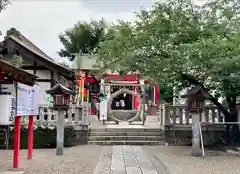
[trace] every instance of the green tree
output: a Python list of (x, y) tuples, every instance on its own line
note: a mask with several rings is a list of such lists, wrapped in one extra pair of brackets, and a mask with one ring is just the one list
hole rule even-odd
[[(115, 26), (117, 32), (116, 36), (101, 43), (98, 53), (99, 61), (103, 62), (108, 66), (112, 66), (112, 62), (123, 67), (122, 70), (131, 71), (139, 70), (143, 75), (151, 77), (157, 82), (166, 84), (170, 88), (177, 87), (178, 90), (195, 85), (201, 85), (208, 96), (208, 99), (215, 104), (225, 117), (225, 121), (237, 121), (237, 116), (236, 99), (240, 91), (240, 58), (239, 54), (240, 48), (239, 30), (240, 26), (240, 1), (234, 0), (214, 0), (202, 6), (198, 6), (190, 0), (170, 0), (157, 2), (149, 11), (145, 10), (141, 10), (137, 15), (137, 20), (132, 23), (126, 23)], [(227, 108), (218, 102), (219, 97), (226, 98)]]
[(1, 11), (2, 13), (3, 9), (4, 11), (7, 6), (8, 5), (10, 4), (9, 0), (0, 0), (0, 13)]
[(16, 55), (14, 55), (12, 59), (12, 64), (16, 67), (20, 68), (22, 66), (22, 62), (23, 62), (22, 56)]
[[(0, 13), (4, 10), (6, 9), (7, 5), (11, 4), (10, 3), (9, 0), (0, 0)], [(2, 33), (1, 32), (0, 30), (0, 37)]]
[(99, 43), (104, 37), (104, 30), (106, 26), (105, 22), (103, 19), (99, 21), (83, 22), (77, 22), (72, 28), (68, 29), (63, 33), (62, 32), (59, 36), (60, 42), (61, 42), (64, 48), (62, 49), (58, 52), (59, 56), (69, 58), (71, 61), (74, 60), (76, 52), (77, 53), (88, 54), (97, 50)]

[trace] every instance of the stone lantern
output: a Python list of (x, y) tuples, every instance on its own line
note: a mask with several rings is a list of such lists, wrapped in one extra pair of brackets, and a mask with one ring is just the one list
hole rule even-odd
[(64, 139), (64, 126), (65, 122), (64, 117), (64, 113), (69, 107), (70, 99), (70, 95), (74, 93), (71, 90), (64, 86), (59, 83), (52, 88), (48, 90), (46, 90), (46, 93), (51, 94), (53, 98), (53, 108), (56, 110), (58, 110), (57, 123), (56, 125), (57, 129), (57, 143), (56, 155), (63, 155)]
[(201, 87), (200, 86), (196, 86), (194, 87), (187, 92), (188, 93), (183, 96), (187, 98), (187, 110), (191, 113), (198, 113), (202, 112), (203, 108), (204, 101), (205, 99), (203, 91)]
[[(204, 96), (204, 92), (201, 86), (195, 86), (187, 92), (184, 96), (182, 96), (187, 98), (187, 109), (190, 114), (191, 114), (192, 118), (192, 155), (195, 156), (204, 156), (204, 152), (202, 151), (201, 150), (200, 145), (202, 138), (202, 133), (200, 128), (201, 124), (199, 119), (201, 114), (203, 110), (204, 100), (207, 98)], [(203, 141), (202, 144), (203, 146)]]
[(50, 94), (51, 96), (52, 94), (53, 100), (53, 107), (56, 109), (67, 109), (69, 107), (70, 99), (70, 95), (74, 94), (73, 93), (73, 91), (72, 91), (66, 87), (62, 85), (59, 83), (52, 88), (48, 90), (46, 90), (46, 93)]

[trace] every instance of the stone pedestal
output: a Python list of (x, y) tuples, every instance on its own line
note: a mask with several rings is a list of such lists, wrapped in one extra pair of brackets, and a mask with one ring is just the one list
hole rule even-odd
[(63, 155), (64, 141), (64, 110), (60, 110), (58, 111), (57, 124), (57, 142), (56, 155), (61, 156)]
[(197, 113), (193, 113), (192, 116), (192, 154), (193, 156), (197, 156), (197, 157), (201, 156), (200, 140), (200, 135), (199, 122), (200, 124), (199, 118), (199, 114)]

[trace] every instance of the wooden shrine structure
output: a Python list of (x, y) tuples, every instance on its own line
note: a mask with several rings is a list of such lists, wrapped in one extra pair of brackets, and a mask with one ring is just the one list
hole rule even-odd
[[(121, 88), (126, 88), (130, 90), (138, 93), (140, 89), (140, 85), (139, 85), (142, 80), (141, 75), (137, 73), (135, 74), (130, 74), (120, 75), (112, 73), (104, 73), (102, 76), (102, 81), (103, 79), (106, 87), (107, 85), (111, 94), (112, 94)], [(80, 72), (76, 74), (76, 83), (81, 89), (80, 91), (82, 98), (83, 101), (91, 102), (93, 103), (98, 101), (98, 95), (100, 92), (101, 84), (100, 80), (97, 80), (94, 76), (90, 75), (89, 71), (83, 71), (85, 72)], [(136, 96), (132, 96), (128, 94), (127, 96), (128, 100), (126, 102), (127, 107), (120, 109), (124, 109), (137, 110), (139, 104), (138, 100)], [(158, 89), (155, 85), (152, 90), (153, 95), (152, 99), (154, 104), (158, 104)], [(151, 80), (143, 80), (143, 84), (153, 84)], [(93, 106), (90, 112), (94, 113), (96, 112)], [(116, 106), (114, 106), (115, 101), (114, 100), (112, 107), (116, 109)]]
[[(22, 83), (31, 86), (35, 84), (37, 77), (37, 76), (26, 71), (22, 69), (16, 67), (5, 61), (1, 59), (0, 60), (0, 85), (2, 84), (6, 84), (13, 83), (13, 81)], [(1, 90), (1, 85), (0, 88)]]

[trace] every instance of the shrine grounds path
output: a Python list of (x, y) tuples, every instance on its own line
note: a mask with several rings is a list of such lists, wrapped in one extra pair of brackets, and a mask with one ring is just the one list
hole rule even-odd
[[(26, 174), (170, 174), (204, 174), (202, 173), (211, 174), (240, 174), (240, 155), (236, 154), (211, 151), (207, 151), (205, 158), (190, 157), (191, 147), (159, 146), (104, 146), (86, 145), (84, 146), (78, 146), (64, 149), (64, 156), (55, 156), (55, 149), (39, 149), (34, 151), (32, 160), (27, 160), (27, 150), (21, 150), (20, 168), (24, 169)], [(0, 173), (12, 168), (12, 151), (0, 150)]]

